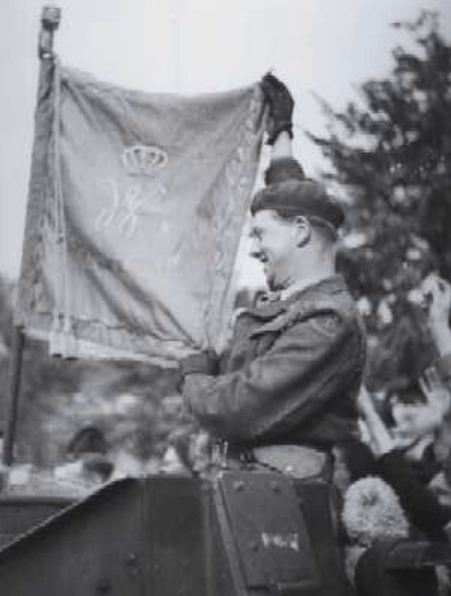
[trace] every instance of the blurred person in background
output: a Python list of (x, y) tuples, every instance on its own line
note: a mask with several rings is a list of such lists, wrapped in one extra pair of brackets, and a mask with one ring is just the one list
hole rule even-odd
[(67, 458), (69, 462), (56, 468), (54, 472), (55, 478), (62, 480), (78, 481), (82, 483), (96, 485), (100, 485), (108, 481), (112, 475), (114, 466), (108, 456), (109, 447), (104, 434), (101, 429), (94, 425), (86, 425), (76, 432), (67, 446)]
[[(345, 536), (344, 546), (346, 571), (349, 579), (356, 588), (358, 596), (367, 594), (367, 586), (372, 586), (370, 593), (384, 593), (381, 587), (386, 573), (384, 565), (385, 557), (393, 545), (408, 539), (420, 539), (416, 554), (421, 558), (421, 540), (426, 537), (433, 541), (451, 544), (451, 507), (441, 502), (428, 485), (428, 480), (437, 470), (437, 465), (430, 462), (429, 446), (432, 439), (428, 439), (419, 450), (418, 446), (425, 436), (429, 437), (438, 422), (432, 415), (426, 424), (416, 415), (424, 408), (430, 407), (425, 400), (419, 404), (418, 388), (410, 388), (409, 397), (413, 402), (403, 404), (402, 400), (408, 400), (405, 394), (395, 402), (395, 411), (392, 422), (392, 428), (388, 429), (377, 411), (371, 395), (363, 385), (359, 395), (359, 412), (363, 422), (367, 443), (357, 439), (350, 439), (343, 447), (344, 460), (341, 490), (343, 497), (342, 519)], [(422, 569), (419, 581), (434, 584), (436, 575), (446, 594), (450, 584), (446, 568), (429, 568)], [(415, 548), (415, 543), (409, 543), (408, 548)]]
[[(411, 413), (408, 417), (404, 412), (392, 429), (388, 429), (377, 412), (372, 397), (363, 385), (359, 397), (359, 408), (366, 425), (370, 439), (371, 452), (365, 446), (353, 444), (348, 451), (348, 464), (352, 481), (368, 475), (378, 475), (393, 488), (398, 496), (403, 507), (413, 524), (433, 540), (447, 539), (451, 543), (451, 506), (441, 502), (429, 484), (441, 470), (440, 464), (436, 460), (432, 451), (433, 432), (441, 423), (441, 418), (430, 413), (428, 403), (406, 406)], [(429, 418), (425, 421), (421, 420), (421, 412), (428, 412)], [(417, 407), (418, 411), (410, 410)]]

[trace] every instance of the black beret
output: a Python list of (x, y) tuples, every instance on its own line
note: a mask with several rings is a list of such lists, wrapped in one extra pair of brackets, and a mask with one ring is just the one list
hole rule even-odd
[(336, 200), (329, 196), (323, 186), (318, 182), (308, 179), (302, 180), (291, 179), (271, 184), (257, 192), (252, 201), (251, 208), (252, 215), (261, 210), (274, 210), (282, 216), (289, 216), (302, 215), (308, 217), (318, 217), (330, 223), (338, 230), (344, 222), (345, 217), (342, 208)]

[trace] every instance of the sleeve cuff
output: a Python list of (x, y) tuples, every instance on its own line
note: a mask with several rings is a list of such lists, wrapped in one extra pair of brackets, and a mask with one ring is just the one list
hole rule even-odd
[(218, 360), (213, 351), (206, 351), (190, 355), (180, 362), (180, 370), (183, 377), (190, 374), (204, 374), (213, 376), (217, 374), (218, 364)]

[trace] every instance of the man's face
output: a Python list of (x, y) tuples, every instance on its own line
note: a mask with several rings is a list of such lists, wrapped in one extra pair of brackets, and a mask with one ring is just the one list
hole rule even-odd
[(253, 217), (250, 235), (253, 241), (250, 253), (252, 257), (256, 258), (263, 264), (264, 272), (269, 288), (274, 289), (284, 286), (289, 272), (289, 265), (299, 241), (299, 229), (295, 222), (283, 219), (274, 210), (263, 210), (257, 212)]

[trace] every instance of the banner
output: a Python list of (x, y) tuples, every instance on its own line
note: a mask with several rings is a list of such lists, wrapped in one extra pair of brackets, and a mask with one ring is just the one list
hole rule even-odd
[(262, 93), (258, 84), (230, 92), (189, 97), (133, 91), (106, 84), (78, 71), (44, 63), (35, 121), (35, 137), (22, 266), (15, 321), (31, 334), (48, 340), (51, 353), (69, 357), (127, 358), (146, 360), (169, 366), (188, 353), (209, 347), (220, 350), (226, 342), (234, 296), (232, 278), (238, 246), (255, 179), (264, 126)]

